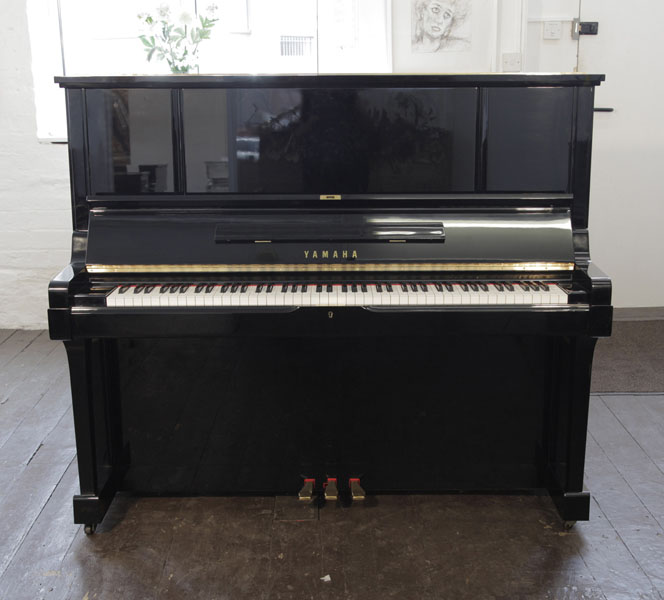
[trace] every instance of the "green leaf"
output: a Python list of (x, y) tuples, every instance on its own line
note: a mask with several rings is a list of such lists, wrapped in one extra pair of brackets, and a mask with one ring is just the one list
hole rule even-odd
[(148, 52), (147, 57), (148, 62), (150, 62), (155, 52), (156, 48), (153, 48)]

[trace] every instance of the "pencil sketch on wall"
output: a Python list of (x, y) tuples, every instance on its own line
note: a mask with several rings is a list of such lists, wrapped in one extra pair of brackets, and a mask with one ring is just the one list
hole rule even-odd
[(411, 0), (411, 8), (412, 51), (419, 53), (446, 51), (467, 51), (471, 49), (471, 0)]

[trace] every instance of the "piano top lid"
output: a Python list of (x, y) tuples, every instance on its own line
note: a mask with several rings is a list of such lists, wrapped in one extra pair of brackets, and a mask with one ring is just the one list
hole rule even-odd
[(464, 87), (480, 86), (487, 87), (538, 87), (561, 86), (596, 86), (606, 79), (604, 74), (567, 73), (477, 73), (449, 74), (342, 74), (302, 75), (295, 74), (281, 75), (178, 75), (152, 76), (144, 75), (55, 77), (54, 81), (64, 88), (168, 88), (238, 88), (269, 87), (288, 88), (317, 87), (334, 88), (357, 87), (439, 87), (443, 86)]

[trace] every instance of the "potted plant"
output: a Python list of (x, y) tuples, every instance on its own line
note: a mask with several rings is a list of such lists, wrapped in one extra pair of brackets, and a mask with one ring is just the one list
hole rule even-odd
[(144, 46), (148, 62), (154, 58), (166, 61), (172, 73), (181, 74), (193, 72), (198, 68), (198, 54), (199, 46), (203, 40), (210, 39), (212, 29), (218, 20), (214, 16), (217, 9), (216, 5), (210, 5), (207, 9), (205, 15), (199, 15), (198, 20), (188, 12), (183, 12), (174, 18), (169, 7), (165, 5), (160, 5), (155, 14), (147, 13), (142, 13), (138, 15), (148, 29), (148, 33), (138, 36)]

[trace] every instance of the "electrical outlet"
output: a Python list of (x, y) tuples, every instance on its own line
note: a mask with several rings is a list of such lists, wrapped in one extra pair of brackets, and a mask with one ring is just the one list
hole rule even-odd
[(557, 40), (561, 39), (562, 33), (562, 25), (561, 21), (545, 21), (543, 24), (543, 39), (548, 40)]
[(520, 72), (522, 67), (521, 54), (519, 53), (502, 53), (502, 72)]

